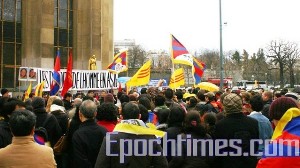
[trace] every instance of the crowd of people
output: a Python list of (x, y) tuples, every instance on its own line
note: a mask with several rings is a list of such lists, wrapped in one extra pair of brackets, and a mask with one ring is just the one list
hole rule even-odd
[[(300, 158), (295, 151), (299, 153), (300, 125), (299, 94), (285, 90), (280, 91), (282, 92), (234, 90), (227, 89), (223, 91), (211, 92), (197, 88), (189, 90), (179, 89), (175, 90), (152, 88), (142, 88), (140, 92), (135, 88), (127, 92), (121, 90), (115, 95), (113, 91), (102, 91), (98, 94), (90, 90), (87, 94), (79, 93), (73, 95), (67, 92), (63, 97), (51, 96), (36, 97), (32, 93), (29, 99), (23, 101), (16, 98), (8, 97), (8, 89), (1, 89), (0, 108), (0, 167), (56, 167), (69, 168), (93, 167), (97, 168), (108, 167), (149, 167), (192, 168), (196, 167), (213, 168), (235, 168), (300, 167)], [(55, 152), (54, 147), (63, 135), (67, 136), (67, 148), (62, 152)], [(36, 133), (39, 128), (44, 128), (47, 136), (41, 136)]]

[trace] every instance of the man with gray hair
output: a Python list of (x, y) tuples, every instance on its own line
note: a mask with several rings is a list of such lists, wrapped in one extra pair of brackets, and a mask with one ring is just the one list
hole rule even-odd
[(84, 100), (79, 108), (79, 117), (82, 123), (81, 124), (78, 130), (74, 133), (72, 138), (73, 150), (73, 156), (74, 163), (71, 167), (94, 167), (97, 157), (99, 151), (102, 143), (102, 141), (106, 134), (107, 130), (103, 127), (98, 125), (95, 121), (95, 117), (97, 113), (97, 107), (95, 103), (93, 101), (89, 100)]

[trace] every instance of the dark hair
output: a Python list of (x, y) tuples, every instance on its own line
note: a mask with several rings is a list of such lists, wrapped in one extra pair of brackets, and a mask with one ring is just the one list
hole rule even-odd
[(167, 123), (168, 117), (170, 113), (170, 109), (168, 108), (164, 108), (166, 109), (159, 109), (156, 113), (158, 122), (160, 123), (158, 124), (162, 124)]
[(65, 94), (63, 98), (66, 99), (68, 97), (72, 97), (72, 94), (68, 92), (66, 93)]
[(146, 106), (147, 110), (151, 110), (151, 104), (150, 100), (146, 97), (143, 97), (139, 99), (139, 104), (142, 104), (145, 108)]
[(205, 96), (203, 92), (201, 91), (200, 91), (196, 94), (198, 98), (200, 101), (205, 101)]
[(120, 101), (121, 96), (125, 93), (121, 92), (118, 92), (117, 95), (117, 99), (119, 99)]
[(132, 102), (128, 102), (130, 103), (126, 103), (122, 109), (122, 113), (123, 119), (138, 119), (140, 112), (138, 105)]
[(64, 106), (63, 103), (64, 102), (60, 99), (54, 99), (52, 103), (53, 104), (60, 106)]
[(30, 93), (29, 96), (29, 98), (31, 98), (36, 94), (34, 93)]
[(121, 104), (125, 102), (129, 102), (129, 96), (125, 94), (124, 94), (120, 97), (119, 101), (120, 99)]
[(270, 117), (271, 119), (280, 120), (280, 119), (288, 109), (293, 108), (293, 107), (298, 108), (297, 104), (294, 99), (287, 97), (282, 97), (278, 98), (271, 103), (269, 111), (270, 113)]
[(179, 105), (175, 105), (174, 102), (170, 107), (170, 114), (168, 118), (168, 127), (177, 126), (183, 127), (182, 126), (185, 116), (185, 112)]
[(97, 120), (113, 121), (117, 121), (117, 117), (118, 111), (117, 107), (112, 103), (105, 103), (101, 104), (101, 105), (97, 107), (97, 117), (96, 115)]
[(251, 107), (253, 110), (258, 112), (262, 110), (264, 106), (264, 103), (262, 97), (259, 95), (255, 95), (250, 99), (250, 103)]
[(165, 97), (161, 95), (157, 95), (156, 97), (155, 95), (155, 102), (154, 103), (156, 107), (159, 106), (163, 106), (165, 103)]
[(183, 95), (182, 91), (176, 91), (175, 94), (176, 95), (178, 100), (179, 100), (183, 99)]
[(149, 117), (148, 110), (144, 105), (140, 104), (138, 104), (139, 110), (140, 110), (141, 118), (140, 119), (144, 122), (146, 123), (148, 121)]
[(166, 98), (168, 99), (172, 99), (174, 95), (174, 93), (172, 89), (168, 88), (165, 92), (166, 93), (164, 93)]
[(94, 92), (93, 90), (88, 90), (87, 94), (91, 93), (95, 93)]
[(6, 119), (8, 119), (8, 116), (12, 114), (14, 110), (15, 112), (16, 108), (17, 105), (21, 107), (25, 107), (26, 106), (24, 102), (16, 98), (8, 98), (10, 99), (6, 99), (8, 100), (4, 103), (3, 108), (1, 111), (1, 112), (0, 116), (1, 115)]
[(203, 118), (205, 124), (206, 132), (213, 137), (214, 137), (215, 133), (215, 125), (217, 121), (217, 118), (215, 113), (211, 112), (207, 113), (203, 116)]
[(194, 107), (197, 105), (197, 99), (194, 97), (190, 97), (189, 101), (190, 103), (189, 108)]
[(146, 94), (147, 92), (147, 88), (142, 88), (141, 90), (141, 94)]
[(129, 101), (137, 101), (138, 100), (136, 96), (132, 94), (130, 94), (129, 97)]
[(35, 125), (36, 121), (36, 117), (34, 113), (30, 111), (22, 109), (20, 109), (13, 112), (9, 120), (10, 127), (12, 132), (14, 136), (26, 136), (30, 135)]
[(89, 96), (85, 96), (82, 98), (82, 102), (83, 101), (89, 100), (94, 101), (94, 98)]
[(189, 112), (186, 115), (184, 122), (184, 132), (187, 134), (191, 134), (198, 137), (205, 137), (206, 135), (205, 129), (201, 124), (200, 120), (200, 116), (198, 112), (193, 110)]

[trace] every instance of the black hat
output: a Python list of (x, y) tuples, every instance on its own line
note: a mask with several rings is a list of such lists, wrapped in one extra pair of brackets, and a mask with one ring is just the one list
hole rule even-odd
[(39, 97), (34, 97), (32, 101), (32, 105), (33, 109), (44, 108), (45, 108), (45, 102), (43, 98)]

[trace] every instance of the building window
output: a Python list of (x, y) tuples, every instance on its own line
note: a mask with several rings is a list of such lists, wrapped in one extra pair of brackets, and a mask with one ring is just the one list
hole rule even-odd
[(55, 5), (54, 14), (54, 59), (56, 56), (58, 47), (60, 49), (61, 63), (61, 68), (66, 68), (67, 64), (69, 49), (72, 48), (73, 44), (72, 39), (73, 41), (73, 34), (72, 36), (73, 30), (73, 0), (54, 0)]
[(21, 19), (21, 12), (22, 0), (0, 0), (0, 19), (1, 17), (0, 24), (0, 33), (1, 31), (0, 41), (0, 87), (7, 88), (15, 88), (18, 84), (18, 70), (21, 65), (21, 26), (22, 28)]

